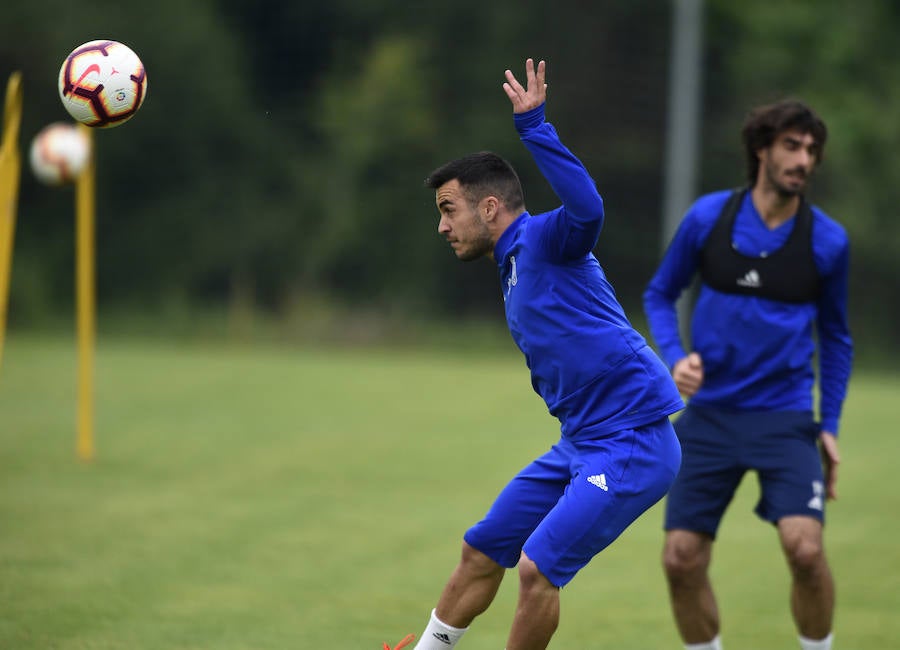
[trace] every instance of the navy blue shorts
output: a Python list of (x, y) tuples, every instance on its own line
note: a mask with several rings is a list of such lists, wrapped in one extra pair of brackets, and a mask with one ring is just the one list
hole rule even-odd
[(665, 530), (683, 529), (715, 536), (722, 517), (747, 470), (756, 470), (760, 487), (760, 498), (754, 510), (759, 517), (774, 524), (783, 517), (793, 515), (809, 516), (824, 522), (825, 495), (822, 465), (817, 443), (820, 428), (809, 412), (799, 411), (777, 412), (748, 412), (689, 405), (673, 425), (682, 444), (683, 464), (666, 500)]
[(511, 568), (516, 565), (523, 550), (553, 585), (563, 587), (594, 556), (611, 543), (640, 515), (663, 497), (677, 473), (681, 455), (679, 444), (669, 420), (665, 418), (651, 424), (621, 431), (601, 439), (574, 442), (563, 438), (546, 453), (523, 469), (501, 492), (484, 518), (465, 533), (465, 541), (504, 567)]

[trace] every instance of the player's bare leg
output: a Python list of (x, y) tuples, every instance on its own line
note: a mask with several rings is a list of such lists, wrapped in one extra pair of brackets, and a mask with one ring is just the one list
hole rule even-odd
[(474, 619), (488, 608), (496, 595), (505, 573), (505, 569), (485, 555), (463, 541), (461, 558), (444, 588), (427, 625), (414, 650), (449, 650), (455, 647)]
[(667, 531), (663, 554), (663, 564), (668, 583), (671, 605), (676, 624), (685, 644), (697, 644), (711, 642), (719, 633), (719, 615), (714, 593), (708, 576), (713, 540), (707, 535), (684, 530)]
[(518, 603), (506, 650), (545, 650), (559, 623), (559, 589), (551, 583), (540, 571), (535, 563), (523, 552), (518, 565), (520, 583)]
[(499, 565), (488, 557), (468, 544), (463, 542), (461, 559), (447, 583), (435, 608), (437, 617), (443, 622), (457, 628), (467, 628), (475, 618), (486, 610), (496, 595), (505, 573), (505, 568)]
[(800, 516), (783, 517), (778, 523), (779, 536), (792, 575), (791, 608), (795, 623), (801, 636), (816, 640), (826, 638), (831, 632), (835, 599), (833, 578), (825, 556), (821, 523), (812, 517)]

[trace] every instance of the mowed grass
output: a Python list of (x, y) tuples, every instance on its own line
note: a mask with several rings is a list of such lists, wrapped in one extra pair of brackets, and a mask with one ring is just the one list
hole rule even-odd
[[(374, 649), (421, 630), (458, 555), (462, 531), (481, 516), (510, 475), (557, 440), (558, 426), (532, 391), (523, 361), (514, 350), (486, 355), (459, 351), (450, 340), (445, 351), (305, 349), (100, 340), (96, 358), (96, 460), (85, 464), (76, 459), (76, 361), (74, 340), (13, 336), (7, 341), (0, 369), (0, 649), (49, 649)], [(900, 489), (895, 479), (900, 440), (896, 430), (900, 377), (856, 372), (843, 424), (840, 499), (830, 507), (826, 541), (838, 587), (836, 649), (900, 648)], [(681, 647), (671, 618), (659, 560), (662, 506), (658, 504), (563, 590), (561, 626), (550, 647), (648, 650)], [(749, 474), (725, 520), (713, 564), (727, 650), (797, 647), (788, 608), (788, 576), (773, 529), (751, 514), (758, 488)], [(460, 646), (471, 650), (503, 648), (515, 604), (517, 575), (510, 571), (492, 608), (478, 620)]]

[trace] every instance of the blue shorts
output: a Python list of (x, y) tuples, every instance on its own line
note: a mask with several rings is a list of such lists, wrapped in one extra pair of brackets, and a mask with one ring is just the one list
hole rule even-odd
[(553, 585), (563, 587), (594, 556), (610, 544), (640, 515), (664, 496), (678, 470), (681, 454), (679, 445), (670, 421), (665, 418), (652, 424), (620, 431), (603, 438), (574, 442), (564, 437), (546, 453), (523, 469), (501, 492), (484, 518), (465, 533), (465, 541), (504, 567), (511, 568), (516, 565), (523, 550)]
[(785, 515), (805, 515), (824, 521), (825, 496), (822, 465), (817, 444), (820, 429), (809, 411), (750, 412), (689, 405), (674, 424), (682, 445), (683, 457), (681, 469), (667, 497), (665, 530), (683, 529), (715, 536), (722, 517), (746, 471), (753, 470), (757, 472), (761, 493), (755, 511), (759, 517), (774, 524)]

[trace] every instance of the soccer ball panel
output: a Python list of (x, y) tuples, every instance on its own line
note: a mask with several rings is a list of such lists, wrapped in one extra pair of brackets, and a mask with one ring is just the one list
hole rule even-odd
[(59, 72), (58, 85), (59, 96), (68, 113), (78, 121), (92, 127), (106, 128), (119, 125), (130, 119), (142, 105), (147, 92), (147, 77), (143, 64), (135, 52), (120, 42), (109, 40), (94, 40), (75, 48), (63, 62)]

